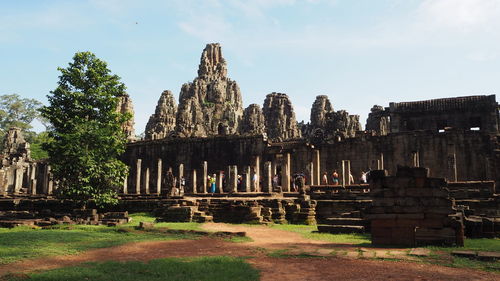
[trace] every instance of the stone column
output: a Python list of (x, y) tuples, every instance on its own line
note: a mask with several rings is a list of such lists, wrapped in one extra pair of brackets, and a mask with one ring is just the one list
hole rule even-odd
[(249, 166), (244, 166), (243, 171), (243, 183), (245, 192), (251, 192), (251, 191), (252, 177), (251, 170)]
[(53, 188), (54, 184), (53, 180), (53, 176), (51, 172), (51, 168), (52, 167), (48, 166), (48, 180), (47, 189), (48, 195), (52, 195), (53, 193)]
[[(258, 192), (260, 192), (260, 156), (256, 155), (254, 159), (254, 172), (256, 176), (256, 181), (253, 183), (254, 189), (253, 191)], [(253, 178), (252, 179), (253, 181)]]
[(217, 173), (217, 177), (216, 188), (217, 188), (219, 193), (224, 193), (223, 186), (223, 173), (224, 172), (220, 171)]
[(123, 194), (128, 194), (128, 175), (127, 175), (124, 180), (123, 187)]
[(347, 162), (347, 173), (348, 185), (354, 184), (351, 181), (351, 169), (350, 160), (346, 160)]
[(315, 182), (318, 186), (321, 182), (321, 176), (320, 159), (320, 152), (319, 150), (315, 150), (314, 153), (314, 159), (315, 177)]
[(141, 182), (141, 173), (142, 163), (142, 159), (137, 159), (136, 164), (136, 181), (135, 192), (136, 194), (140, 194)]
[(277, 174), (277, 170), (276, 155), (273, 155), (272, 162), (271, 170), (272, 176), (276, 175)]
[(6, 173), (4, 169), (2, 168), (0, 168), (0, 195), (6, 195), (7, 193), (7, 184)]
[(317, 183), (315, 181), (315, 171), (314, 162), (310, 162), (309, 167), (310, 165), (309, 173), (309, 177), (308, 182), (309, 180), (310, 185), (316, 185)]
[(145, 192), (146, 194), (150, 194), (149, 185), (149, 168), (148, 166), (145, 170), (145, 174), (144, 178), (145, 184)]
[(36, 185), (37, 180), (36, 179), (36, 169), (37, 165), (38, 164), (34, 163), (31, 165), (30, 174), (30, 194), (35, 195), (37, 194)]
[(203, 193), (207, 194), (207, 185), (208, 169), (207, 161), (203, 161), (203, 168), (202, 166), (203, 172), (203, 177), (202, 181), (203, 185)]
[(288, 173), (289, 169), (288, 167), (288, 163), (285, 161), (283, 161), (281, 169), (281, 184), (283, 192), (290, 192), (290, 176)]
[(384, 168), (384, 157), (383, 153), (380, 153), (380, 170), (383, 170)]
[(49, 166), (50, 165), (46, 164), (43, 169), (42, 182), (42, 193), (48, 195), (48, 190), (49, 172)]
[(419, 153), (418, 151), (416, 152), (412, 152), (412, 166), (415, 167), (419, 167)]
[(161, 194), (162, 180), (162, 159), (160, 158), (158, 158), (157, 163), (157, 175), (156, 188), (156, 192), (159, 196)]
[(238, 170), (236, 165), (233, 165), (231, 168), (231, 182), (230, 187), (232, 192), (237, 192), (237, 186), (238, 174)]
[(270, 161), (268, 161), (264, 163), (263, 183), (263, 190), (261, 191), (271, 193), (272, 191), (272, 165)]
[(345, 168), (346, 170), (345, 164), (345, 160), (342, 160), (341, 163), (342, 168), (341, 169), (341, 185), (344, 186), (345, 186)]
[(184, 166), (183, 164), (179, 164), (178, 170), (179, 168), (179, 174), (178, 178), (179, 190), (180, 188), (182, 179), (184, 176)]
[(231, 185), (232, 179), (232, 166), (228, 165), (230, 166), (227, 166), (225, 174), (226, 178), (226, 192), (232, 192)]
[(192, 176), (191, 180), (192, 188), (192, 193), (195, 194), (197, 193), (197, 173), (195, 168), (193, 171), (192, 169)]
[(23, 167), (19, 165), (15, 167), (15, 176), (14, 189), (14, 193), (19, 193), (21, 188), (22, 188), (23, 178)]

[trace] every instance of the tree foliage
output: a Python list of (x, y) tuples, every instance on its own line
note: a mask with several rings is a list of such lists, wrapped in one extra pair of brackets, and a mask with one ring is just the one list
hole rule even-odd
[(132, 116), (120, 113), (116, 110), (119, 99), (125, 92), (125, 86), (117, 75), (111, 74), (106, 63), (89, 52), (79, 52), (74, 55), (73, 60), (67, 68), (57, 68), (62, 73), (59, 77), (58, 87), (48, 95), (49, 105), (41, 109), (42, 116), (48, 119), (52, 125), (50, 135), (53, 140), (45, 146), (49, 154), (53, 174), (58, 183), (60, 196), (71, 198), (86, 203), (93, 199), (98, 206), (117, 203), (116, 191), (123, 183), (127, 173), (127, 166), (117, 158), (124, 152), (126, 137), (121, 128), (121, 124)]
[(27, 130), (33, 128), (30, 124), (34, 119), (39, 117), (39, 113), (38, 109), (43, 105), (40, 102), (34, 99), (22, 98), (17, 94), (7, 94), (0, 96), (0, 127), (3, 131), (7, 131), (12, 127), (18, 127), (24, 130)]

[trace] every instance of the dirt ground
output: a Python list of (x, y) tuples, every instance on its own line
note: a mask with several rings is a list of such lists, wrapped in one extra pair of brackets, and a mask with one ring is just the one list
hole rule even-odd
[(130, 243), (116, 247), (92, 250), (76, 255), (72, 255), (48, 257), (26, 260), (0, 266), (0, 276), (10, 273), (25, 273), (33, 271), (45, 270), (74, 265), (85, 262), (110, 261), (146, 261), (159, 258), (172, 257), (218, 256), (224, 255), (229, 256), (252, 257), (247, 261), (261, 271), (261, 280), (367, 280), (500, 280), (500, 274), (484, 272), (468, 269), (453, 268), (405, 261), (400, 262), (342, 257), (326, 256), (314, 258), (277, 258), (267, 256), (262, 248), (270, 250), (289, 249), (298, 249), (302, 251), (319, 251), (340, 246), (326, 242), (308, 240), (296, 233), (258, 226), (245, 226), (210, 223), (203, 226), (206, 230), (227, 231), (244, 231), (255, 241), (246, 243), (236, 243), (228, 242), (218, 239), (205, 238), (197, 240), (158, 241)]

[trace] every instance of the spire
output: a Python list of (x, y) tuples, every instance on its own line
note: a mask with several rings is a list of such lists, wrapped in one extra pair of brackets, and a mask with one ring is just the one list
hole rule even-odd
[(222, 55), (221, 47), (219, 43), (210, 43), (212, 44), (207, 44), (201, 56), (199, 68), (198, 73), (198, 78), (227, 78), (227, 73), (226, 62)]

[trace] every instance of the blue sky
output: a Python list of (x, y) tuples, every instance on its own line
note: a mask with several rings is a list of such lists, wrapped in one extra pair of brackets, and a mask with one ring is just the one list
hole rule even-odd
[(266, 95), (273, 91), (287, 93), (291, 98), (298, 120), (309, 120), (310, 108), (316, 96), (323, 93), (329, 96), (335, 110), (345, 109), (351, 113), (360, 115), (363, 126), (370, 109), (374, 104), (386, 106), (392, 101), (405, 101), (478, 94), (494, 94), (500, 92), (500, 0), (245, 0), (207, 0), (203, 1), (177, 0), (168, 1), (94, 0), (12, 1), (0, 0), (0, 94), (17, 93), (24, 97), (35, 98), (45, 103), (47, 94), (56, 87), (59, 74), (56, 67), (66, 67), (75, 52), (89, 50), (107, 62), (110, 69), (122, 78), (134, 103), (137, 134), (141, 133), (163, 90), (169, 89), (178, 97), (181, 85), (195, 78), (201, 53), (206, 43), (221, 42), (228, 65), (229, 77), (238, 82), (242, 92), (245, 107), (252, 103), (262, 104)]

